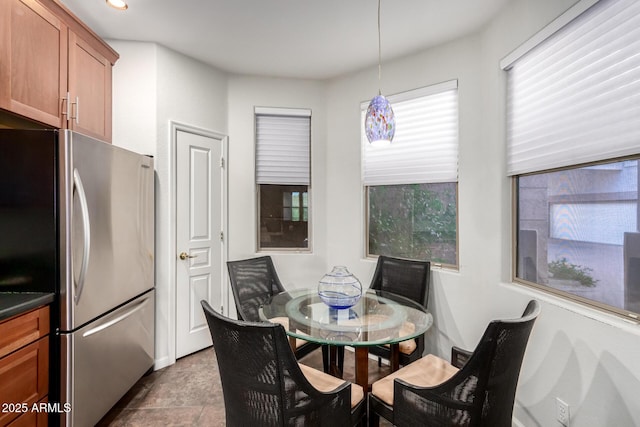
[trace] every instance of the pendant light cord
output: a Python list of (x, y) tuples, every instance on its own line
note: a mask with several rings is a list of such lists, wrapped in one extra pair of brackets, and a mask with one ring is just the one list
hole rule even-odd
[(381, 0), (378, 0), (378, 19), (377, 23), (378, 35), (378, 67), (379, 89), (379, 95), (381, 95), (381, 23), (380, 25), (381, 20), (380, 15), (381, 17)]

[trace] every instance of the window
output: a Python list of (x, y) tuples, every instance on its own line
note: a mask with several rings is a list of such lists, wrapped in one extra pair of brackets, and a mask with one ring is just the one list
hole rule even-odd
[(525, 175), (517, 177), (518, 217), (518, 249), (517, 278), (623, 310), (640, 312), (640, 235), (638, 227), (638, 160), (623, 160), (605, 164), (606, 168), (589, 166)]
[[(396, 120), (396, 134), (391, 146), (376, 147), (369, 145), (362, 127), (363, 167), (363, 183), (365, 192), (367, 221), (366, 244), (366, 255), (384, 255), (429, 260), (435, 264), (457, 266), (457, 179), (458, 119), (457, 80), (388, 97), (393, 107)], [(362, 119), (363, 126), (366, 106), (363, 104)]]
[(632, 0), (602, 0), (594, 5), (579, 3), (555, 22), (570, 22), (564, 26), (553, 22), (543, 36), (533, 37), (543, 40), (503, 64), (508, 77), (508, 172), (514, 178), (516, 194), (516, 280), (613, 312), (637, 319), (640, 312), (640, 210), (638, 204), (638, 157), (640, 149), (640, 41), (640, 3)]
[(258, 249), (293, 249), (297, 250), (309, 248), (309, 198), (310, 176), (310, 134), (311, 114), (310, 110), (269, 108), (255, 108), (256, 128), (256, 183), (258, 187)]
[(299, 188), (298, 191), (287, 191), (283, 193), (283, 217), (285, 220), (297, 222), (304, 221), (304, 222), (308, 221), (308, 192)]

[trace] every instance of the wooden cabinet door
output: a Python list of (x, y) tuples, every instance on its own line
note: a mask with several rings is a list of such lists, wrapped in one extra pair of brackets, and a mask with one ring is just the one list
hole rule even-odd
[(14, 403), (26, 405), (26, 409), (21, 407), (19, 412), (9, 412), (12, 408), (6, 408), (0, 415), (0, 425), (6, 425), (8, 421), (18, 417), (21, 413), (28, 412), (32, 405), (40, 400), (48, 394), (49, 378), (49, 337), (45, 336), (39, 340), (8, 355), (0, 360), (0, 402), (7, 403)]
[(73, 130), (109, 142), (111, 141), (112, 76), (112, 64), (87, 42), (69, 30), (69, 77), (68, 82), (69, 86), (71, 111), (68, 127)]
[[(30, 411), (23, 414), (11, 422), (7, 427), (48, 427), (48, 415), (46, 411), (38, 412)], [(40, 403), (46, 404), (48, 400), (45, 397)]]
[(61, 102), (67, 91), (67, 65), (68, 61), (67, 34), (67, 27), (64, 22), (34, 0), (1, 0), (0, 5), (0, 67), (0, 107), (18, 114), (54, 127), (61, 127), (63, 120)]

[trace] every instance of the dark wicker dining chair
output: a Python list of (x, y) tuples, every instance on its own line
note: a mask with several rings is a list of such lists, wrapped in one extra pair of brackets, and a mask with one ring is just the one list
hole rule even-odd
[(284, 327), (280, 324), (265, 322), (250, 322), (228, 318), (214, 311), (205, 300), (201, 302), (210, 331), (217, 360), (223, 393), (227, 426), (350, 426), (363, 423), (366, 417), (366, 401), (364, 392), (360, 386), (347, 382), (298, 363), (291, 349)]
[[(410, 299), (427, 308), (429, 291), (430, 275), (430, 262), (398, 258), (380, 255), (378, 259), (375, 271), (369, 289), (387, 291)], [(406, 365), (422, 357), (425, 346), (425, 339), (424, 334), (414, 339), (405, 341), (400, 343), (400, 365)], [(390, 350), (389, 346), (378, 345), (370, 348), (369, 353), (378, 356), (379, 367), (382, 358), (390, 359)]]
[(285, 291), (276, 272), (273, 262), (270, 256), (259, 257), (227, 262), (227, 266), (236, 307), (239, 320), (252, 321), (256, 322), (260, 321), (259, 316), (259, 307), (270, 297), (274, 295)]
[(431, 354), (420, 359), (373, 384), (369, 399), (369, 426), (377, 426), (380, 415), (397, 426), (422, 426), (426, 425), (449, 426), (472, 426), (511, 427), (513, 407), (518, 379), (528, 340), (535, 321), (540, 312), (539, 302), (532, 300), (528, 304), (521, 318), (510, 320), (495, 320), (490, 323), (473, 353), (454, 347), (452, 351), (452, 364)]
[[(280, 281), (270, 255), (253, 258), (227, 262), (228, 269), (232, 291), (234, 298), (238, 319), (246, 321), (260, 322), (259, 308), (272, 296), (285, 291)], [(295, 352), (297, 358), (301, 358), (320, 347), (320, 345), (298, 339)]]
[[(270, 256), (264, 256), (253, 258), (227, 262), (232, 292), (234, 297), (238, 319), (256, 322), (261, 321), (259, 314), (259, 309), (270, 297), (285, 291), (280, 281)], [(295, 354), (299, 360), (322, 345), (313, 343), (297, 338)], [(322, 346), (324, 368), (327, 373), (329, 369), (329, 351), (328, 346)], [(339, 349), (338, 358), (339, 356), (338, 366), (342, 371), (344, 356), (344, 349)], [(284, 318), (282, 326), (288, 327)]]

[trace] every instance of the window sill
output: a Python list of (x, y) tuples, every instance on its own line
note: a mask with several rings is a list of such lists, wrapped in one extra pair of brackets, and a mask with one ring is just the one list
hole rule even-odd
[(596, 321), (603, 323), (634, 334), (640, 336), (640, 319), (634, 319), (629, 317), (625, 317), (621, 314), (610, 313), (596, 308), (580, 302), (571, 300), (563, 297), (526, 284), (514, 281), (510, 283), (501, 283), (501, 285), (508, 289), (528, 296), (539, 300), (559, 308), (587, 318)]

